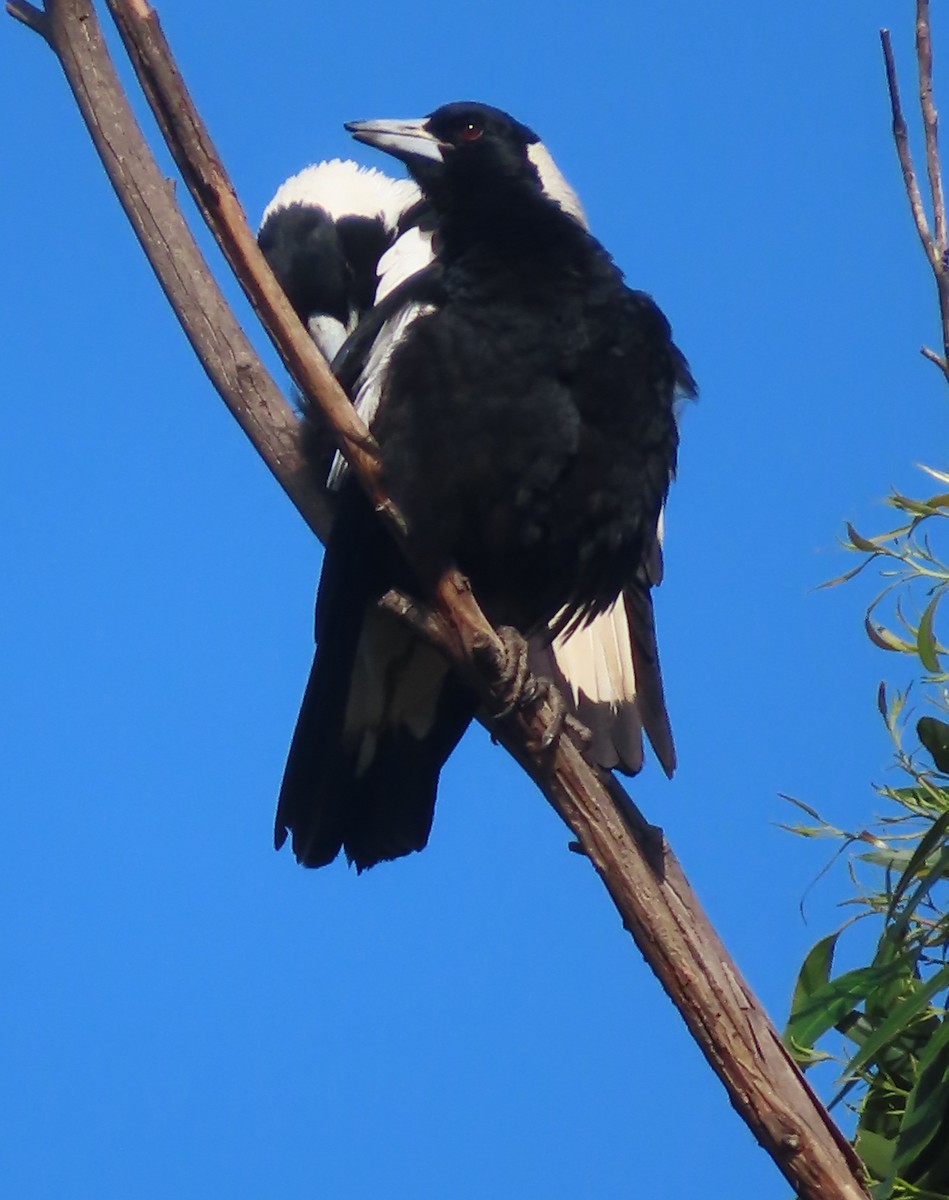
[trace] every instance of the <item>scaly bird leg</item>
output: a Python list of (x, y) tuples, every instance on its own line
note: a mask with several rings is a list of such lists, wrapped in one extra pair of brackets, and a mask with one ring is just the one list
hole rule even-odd
[(531, 676), (529, 667), (527, 642), (517, 630), (509, 626), (500, 626), (497, 631), (505, 650), (506, 659), (502, 673), (499, 706), (491, 712), (496, 719), (503, 719), (516, 710), (537, 710), (546, 700), (552, 711), (552, 717), (542, 735), (530, 748), (536, 752), (545, 752), (554, 747), (566, 729), (582, 751), (592, 742), (592, 734), (570, 710), (560, 691), (547, 678)]

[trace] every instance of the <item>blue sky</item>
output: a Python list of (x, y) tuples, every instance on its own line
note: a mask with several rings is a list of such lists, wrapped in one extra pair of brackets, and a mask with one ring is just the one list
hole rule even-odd
[[(555, 815), (481, 730), (471, 732), (444, 773), (434, 833), (427, 852), (357, 877), (341, 865), (308, 874), (270, 848), (274, 799), (308, 664), (319, 549), (206, 383), (122, 218), (51, 56), (39, 39), (7, 19), (0, 26), (3, 186), (1, 193), (3, 437), (0, 441), (0, 940), (4, 965), (0, 987), (0, 1189), (15, 1197), (260, 1198), (694, 1196), (697, 1185), (739, 1200), (785, 1197), (786, 1185), (739, 1121)], [(936, 337), (934, 295), (909, 217), (892, 146), (876, 29), (892, 23), (910, 106), (912, 11), (894, 3), (591, 4), (562, 10), (539, 4), (309, 6), (162, 2), (163, 25), (253, 222), (282, 178), (311, 161), (340, 154), (377, 162), (341, 130), (347, 118), (419, 115), (450, 99), (477, 98), (506, 108), (540, 132), (632, 285), (652, 292), (670, 317), (702, 390), (683, 418), (681, 464), (667, 523), (667, 579), (657, 597), (660, 642), (681, 766), (671, 785), (650, 762), (631, 794), (666, 834), (735, 959), (779, 1024), (805, 949), (838, 922), (847, 880), (834, 873), (809, 893), (805, 925), (797, 906), (828, 854), (775, 828), (790, 816), (779, 791), (807, 799), (843, 827), (867, 824), (874, 807), (869, 782), (887, 778), (888, 744), (875, 710), (875, 685), (898, 664), (867, 646), (860, 624), (873, 581), (823, 593), (814, 586), (849, 565), (835, 546), (845, 520), (872, 531), (888, 523), (880, 501), (892, 483), (912, 492), (949, 433), (943, 385), (917, 348)], [(949, 23), (935, 28), (937, 64), (949, 62)]]

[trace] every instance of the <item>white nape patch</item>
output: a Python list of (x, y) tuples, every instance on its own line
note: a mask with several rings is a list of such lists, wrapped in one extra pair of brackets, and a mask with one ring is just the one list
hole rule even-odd
[(375, 168), (363, 167), (350, 160), (333, 159), (309, 166), (284, 181), (264, 211), (261, 225), (274, 213), (293, 204), (322, 207), (335, 222), (345, 216), (380, 217), (388, 229), (395, 229), (403, 212), (420, 198), (419, 188), (412, 180), (391, 178)]
[[(356, 384), (353, 399), (353, 407), (365, 423), (370, 426), (378, 410), (384, 381), (392, 355), (405, 336), (411, 324), (419, 317), (434, 311), (434, 305), (412, 302), (400, 310), (382, 326)], [(331, 490), (337, 490), (345, 475), (348, 466), (344, 457), (337, 450), (327, 477), (327, 487)]]
[(351, 330), (336, 318), (324, 314), (312, 317), (308, 320), (307, 325), (308, 332), (327, 361), (331, 363), (337, 353), (349, 335)]
[(585, 229), (589, 228), (587, 219), (578, 196), (563, 176), (546, 147), (540, 141), (527, 146), (527, 154), (538, 173), (543, 191)]
[(551, 648), (558, 667), (569, 684), (575, 707), (579, 702), (581, 694), (594, 703), (607, 703), (615, 708), (625, 702), (632, 702), (636, 695), (636, 683), (629, 626), (624, 599), (621, 595), (611, 607), (588, 624), (567, 635), (561, 634), (553, 640)]

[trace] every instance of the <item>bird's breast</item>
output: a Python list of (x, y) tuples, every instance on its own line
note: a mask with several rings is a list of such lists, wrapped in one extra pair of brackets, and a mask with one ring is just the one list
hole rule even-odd
[[(586, 289), (541, 287), (518, 271), (516, 287), (475, 275), (454, 279), (440, 308), (416, 321), (391, 358), (376, 428), (383, 444), (395, 498), (420, 537), (460, 564), (493, 617), (525, 628), (548, 619), (574, 596), (579, 606), (610, 604), (638, 567), (650, 522), (653, 530), (665, 488), (641, 469), (649, 404), (637, 403), (635, 378), (646, 375), (635, 359), (635, 341), (623, 335), (621, 319)], [(657, 413), (669, 405), (658, 394), (653, 397)], [(669, 447), (658, 445), (650, 450), (665, 460)], [(668, 463), (657, 474), (668, 480)]]

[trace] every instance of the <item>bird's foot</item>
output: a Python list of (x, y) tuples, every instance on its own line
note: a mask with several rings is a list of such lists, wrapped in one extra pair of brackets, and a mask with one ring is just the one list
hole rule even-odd
[(503, 719), (516, 710), (533, 706), (537, 701), (540, 682), (530, 675), (527, 641), (517, 630), (509, 626), (500, 626), (497, 631), (503, 646), (505, 658), (501, 669), (497, 699), (497, 706), (491, 714), (498, 719)]
[(552, 716), (542, 735), (533, 748), (539, 751), (547, 751), (558, 744), (562, 736), (567, 733), (583, 753), (593, 741), (593, 734), (572, 712), (560, 691), (546, 678), (537, 679), (538, 688), (537, 705), (546, 700), (552, 711)]
[(540, 737), (532, 740), (529, 748), (535, 753), (544, 753), (555, 747), (563, 733), (567, 732), (583, 752), (592, 740), (592, 735), (585, 725), (571, 711), (559, 690), (548, 679), (530, 675), (527, 642), (517, 630), (508, 626), (501, 626), (497, 631), (504, 647), (505, 659), (500, 682), (502, 688), (499, 705), (491, 714), (498, 719), (503, 719), (515, 711), (534, 711), (546, 702), (552, 710), (551, 718)]

